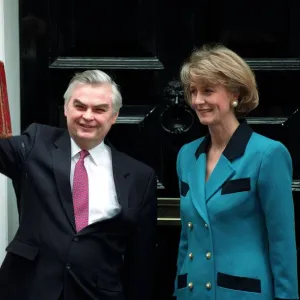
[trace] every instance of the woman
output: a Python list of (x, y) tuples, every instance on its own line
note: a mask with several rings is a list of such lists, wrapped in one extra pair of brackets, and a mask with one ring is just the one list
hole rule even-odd
[(292, 194), (292, 162), (288, 151), (281, 143), (255, 133), (242, 118), (259, 104), (258, 94), (254, 75), (245, 61), (232, 51), (222, 46), (216, 46), (195, 51), (181, 69), (181, 77), (187, 101), (195, 111), (201, 123), (208, 126), (209, 131), (208, 135), (183, 146), (178, 154), (177, 163), (177, 171), (180, 183), (181, 200), (180, 204), (182, 227), (178, 257), (175, 293), (178, 300), (251, 300), (298, 299), (297, 269), (293, 203)]

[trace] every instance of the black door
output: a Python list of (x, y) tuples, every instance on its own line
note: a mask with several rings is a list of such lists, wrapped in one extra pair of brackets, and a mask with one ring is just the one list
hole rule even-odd
[(300, 213), (300, 136), (299, 132), (300, 118), (300, 92), (298, 87), (300, 83), (300, 2), (296, 0), (283, 1), (253, 0), (247, 3), (235, 0), (159, 0), (102, 0), (43, 0), (20, 0), (21, 84), (22, 130), (34, 121), (57, 126), (65, 126), (63, 114), (63, 94), (73, 73), (87, 69), (100, 69), (109, 73), (120, 86), (124, 101), (124, 105), (117, 123), (110, 132), (109, 138), (116, 147), (152, 166), (157, 172), (158, 202), (159, 210), (157, 250), (157, 299), (167, 300), (172, 298), (176, 266), (176, 258), (180, 229), (178, 188), (175, 170), (175, 161), (178, 150), (182, 144), (203, 135), (206, 129), (199, 125), (194, 114), (183, 102), (183, 92), (178, 81), (178, 71), (183, 61), (195, 47), (199, 47), (205, 43), (223, 43), (246, 59), (256, 74), (260, 95), (260, 106), (247, 118), (255, 131), (285, 143), (292, 155), (294, 166), (294, 179), (293, 186), (296, 214), (297, 236), (300, 232), (298, 217)]

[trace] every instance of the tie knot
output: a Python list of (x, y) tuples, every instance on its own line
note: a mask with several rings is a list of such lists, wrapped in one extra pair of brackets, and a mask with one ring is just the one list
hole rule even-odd
[(80, 159), (82, 160), (86, 158), (89, 154), (90, 153), (86, 150), (81, 150), (80, 153)]

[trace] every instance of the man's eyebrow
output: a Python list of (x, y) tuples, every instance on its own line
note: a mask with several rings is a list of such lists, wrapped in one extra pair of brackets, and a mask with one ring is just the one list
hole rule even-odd
[(107, 104), (101, 104), (93, 106), (96, 108), (104, 108), (102, 107), (107, 108), (110, 106)]
[(74, 99), (73, 103), (76, 104), (81, 104), (81, 105), (85, 106), (84, 102), (83, 104), (79, 99)]
[[(103, 104), (99, 104), (92, 107), (94, 108), (109, 108), (109, 105), (105, 103), (101, 103)], [(73, 104), (78, 104), (80, 105), (85, 106), (87, 105), (83, 103), (78, 99), (74, 99)]]

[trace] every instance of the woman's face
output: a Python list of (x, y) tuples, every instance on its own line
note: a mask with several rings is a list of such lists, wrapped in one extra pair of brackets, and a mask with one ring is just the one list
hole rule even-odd
[(219, 124), (229, 119), (235, 118), (234, 109), (233, 111), (232, 102), (237, 99), (237, 96), (227, 91), (227, 89), (222, 85), (202, 86), (198, 83), (192, 82), (190, 85), (190, 89), (191, 105), (195, 111), (200, 121), (204, 125), (214, 125)]

